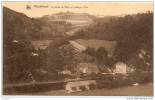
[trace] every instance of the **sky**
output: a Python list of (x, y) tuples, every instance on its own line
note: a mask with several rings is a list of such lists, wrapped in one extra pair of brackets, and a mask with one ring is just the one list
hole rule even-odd
[[(153, 11), (153, 2), (3, 2), (2, 5), (18, 12), (24, 13), (25, 14), (30, 17), (41, 17), (45, 15), (50, 15), (55, 13), (64, 12), (68, 12), (66, 11), (77, 13), (88, 13), (93, 15), (112, 16), (118, 16), (122, 15), (131, 14), (141, 13), (149, 11)], [(27, 7), (28, 6), (32, 9), (26, 9)]]

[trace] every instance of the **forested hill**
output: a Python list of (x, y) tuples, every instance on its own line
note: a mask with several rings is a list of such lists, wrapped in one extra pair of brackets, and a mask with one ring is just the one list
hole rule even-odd
[(149, 12), (145, 13), (141, 13), (133, 15), (127, 15), (123, 17), (106, 17), (100, 18), (95, 21), (96, 23), (92, 25), (87, 29), (77, 32), (76, 35), (77, 38), (83, 38), (88, 39), (92, 38), (95, 39), (110, 40), (117, 41), (119, 45), (117, 46), (119, 53), (118, 55), (122, 56), (120, 55), (127, 57), (125, 56), (130, 55), (131, 51), (132, 53), (136, 51), (137, 49), (144, 48), (151, 53), (152, 53), (153, 43), (153, 14), (152, 12)]
[[(84, 29), (76, 34), (85, 35), (85, 38), (93, 38), (109, 40), (118, 40), (118, 41), (123, 39), (123, 41), (127, 39), (125, 38), (129, 36), (133, 38), (134, 36), (135, 35), (140, 36), (144, 35), (148, 35), (152, 34), (153, 30), (152, 31), (153, 23), (153, 13), (151, 12), (147, 12), (149, 13), (143, 13), (132, 15), (127, 15), (123, 17), (112, 16), (102, 17), (104, 18), (99, 18), (95, 19), (95, 23), (91, 25), (88, 29)], [(142, 30), (143, 29), (145, 30)]]
[(41, 18), (31, 18), (21, 13), (17, 12), (5, 7), (3, 7), (3, 22), (4, 34), (4, 38), (7, 38), (9, 36), (10, 38), (23, 39), (28, 39), (32, 40), (41, 39), (46, 39), (51, 38), (57, 36), (64, 36), (64, 32), (70, 25), (70, 24), (63, 21), (64, 22), (50, 22), (46, 21)]
[[(30, 38), (30, 35), (27, 34), (31, 34), (34, 33), (34, 29), (32, 28), (36, 27), (32, 22), (30, 18), (25, 15), (21, 13), (18, 13), (8, 8), (4, 7), (3, 8), (3, 24), (4, 40), (5, 40), (13, 38), (16, 39), (14, 38), (19, 39), (26, 39)], [(11, 38), (8, 38), (9, 37)]]

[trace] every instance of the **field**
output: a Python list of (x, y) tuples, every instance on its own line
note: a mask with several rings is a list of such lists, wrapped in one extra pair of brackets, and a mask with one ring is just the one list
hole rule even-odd
[(76, 42), (78, 42), (80, 44), (85, 46), (86, 47), (90, 47), (96, 49), (98, 49), (100, 47), (104, 47), (106, 51), (107, 51), (109, 55), (113, 55), (113, 53), (116, 47), (117, 43), (116, 41), (110, 41), (102, 40), (90, 39), (86, 40), (82, 39), (77, 39)]

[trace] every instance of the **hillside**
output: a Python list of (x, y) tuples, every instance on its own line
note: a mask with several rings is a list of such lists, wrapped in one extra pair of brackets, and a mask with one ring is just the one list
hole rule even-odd
[(62, 12), (58, 13), (50, 15), (43, 16), (43, 18), (45, 18), (49, 20), (50, 21), (65, 21), (72, 24), (74, 28), (75, 27), (88, 25), (93, 22), (93, 21), (95, 18), (95, 16), (87, 14), (88, 13), (79, 13), (65, 12)]
[(87, 14), (88, 13), (79, 13), (65, 12), (62, 12), (54, 14), (50, 15), (46, 15), (42, 17), (47, 18), (50, 20), (74, 20), (85, 21), (89, 21), (94, 19), (95, 17), (95, 16)]
[[(118, 50), (117, 54), (120, 56), (124, 56), (125, 58), (132, 53), (136, 52), (138, 49), (143, 48), (145, 48), (152, 56), (153, 40), (153, 13), (149, 12), (145, 13), (144, 13), (132, 15), (127, 15), (123, 17), (116, 17), (102, 18), (96, 19), (95, 23), (90, 26), (87, 28), (77, 32), (75, 37), (78, 38), (89, 39), (93, 39), (110, 40), (119, 42), (117, 48)], [(128, 52), (128, 53), (125, 52), (129, 51)]]
[[(63, 13), (59, 13), (51, 15), (47, 15), (40, 18), (30, 18), (23, 14), (12, 10), (8, 8), (4, 7), (3, 8), (3, 15), (4, 33), (7, 33), (3, 36), (6, 37), (9, 32), (9, 35), (15, 36), (16, 39), (20, 39), (25, 38), (32, 40), (43, 39), (50, 39), (56, 37), (63, 37), (67, 35), (73, 34), (74, 31), (80, 30), (86, 26), (88, 26), (92, 23), (95, 18), (94, 16), (84, 13), (73, 13), (69, 12)], [(14, 35), (12, 34), (16, 34), (17, 35)]]
[(32, 19), (21, 13), (19, 13), (5, 7), (3, 7), (3, 61), (4, 59), (3, 66), (3, 76), (4, 81), (3, 82), (8, 84), (9, 83), (18, 83), (29, 82), (33, 80), (34, 79), (30, 76), (28, 76), (33, 74), (31, 73), (41, 66), (40, 62), (42, 61), (38, 59), (38, 57), (33, 56), (34, 49), (30, 41), (37, 37), (35, 37), (35, 35), (39, 36), (38, 34), (40, 26), (39, 28), (39, 26), (34, 19)]
[(32, 18), (28, 17), (25, 15), (21, 13), (17, 12), (5, 7), (3, 7), (3, 22), (4, 34), (5, 32), (4, 37), (8, 37), (7, 35), (8, 33), (10, 37), (11, 35), (9, 34), (12, 34), (13, 37), (17, 39), (21, 39), (26, 38), (32, 40), (43, 39), (47, 39), (59, 36), (65, 36), (65, 32), (68, 31), (71, 26), (72, 25), (68, 22), (64, 21), (49, 21), (49, 19), (43, 17), (41, 18)]
[[(25, 15), (21, 13), (16, 12), (8, 8), (4, 7), (3, 8), (3, 29), (4, 35), (4, 40), (6, 40), (5, 38), (7, 38), (9, 36), (18, 39), (28, 39), (32, 38), (30, 36), (30, 34), (36, 33), (37, 31), (37, 26), (35, 25), (34, 24), (31, 19), (32, 18), (30, 18)], [(35, 31), (34, 29), (35, 27)]]

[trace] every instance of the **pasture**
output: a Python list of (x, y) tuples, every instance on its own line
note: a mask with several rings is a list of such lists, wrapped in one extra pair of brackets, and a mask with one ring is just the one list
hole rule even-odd
[(117, 42), (115, 41), (108, 41), (104, 40), (90, 39), (78, 39), (75, 41), (82, 45), (86, 47), (90, 47), (96, 49), (101, 48), (99, 47), (104, 47), (106, 51), (107, 51), (110, 56), (113, 55), (115, 49), (117, 45)]

